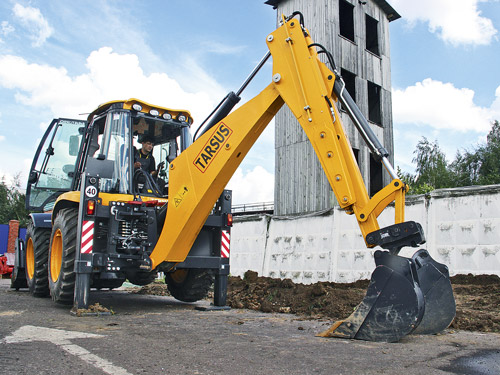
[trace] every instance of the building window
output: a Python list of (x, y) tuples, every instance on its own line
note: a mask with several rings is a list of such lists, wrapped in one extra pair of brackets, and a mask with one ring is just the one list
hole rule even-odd
[(377, 124), (382, 125), (381, 116), (381, 87), (367, 80), (368, 92), (368, 120)]
[(356, 75), (353, 73), (345, 69), (341, 68), (341, 76), (343, 80), (345, 83), (345, 89), (348, 91), (354, 102), (356, 102), (356, 84), (355, 86), (356, 79)]
[(383, 171), (381, 163), (376, 161), (370, 152), (370, 196), (373, 196), (384, 187), (383, 184), (383, 177), (382, 173)]
[(358, 166), (360, 165), (359, 154), (359, 149), (355, 148), (352, 148), (353, 153), (357, 164), (358, 164)]
[(366, 49), (371, 52), (378, 56), (380, 55), (379, 47), (378, 28), (378, 21), (371, 17), (366, 14)]
[(340, 31), (340, 35), (354, 42), (354, 19), (353, 12), (354, 6), (348, 2), (344, 0), (339, 0), (339, 17)]

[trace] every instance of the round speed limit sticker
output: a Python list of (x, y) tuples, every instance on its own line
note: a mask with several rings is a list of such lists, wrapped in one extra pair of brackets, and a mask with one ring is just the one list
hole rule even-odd
[(89, 186), (85, 188), (85, 193), (87, 197), (92, 198), (96, 196), (97, 194), (97, 188), (93, 186)]

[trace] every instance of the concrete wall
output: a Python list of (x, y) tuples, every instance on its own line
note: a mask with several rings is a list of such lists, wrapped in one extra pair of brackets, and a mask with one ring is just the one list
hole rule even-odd
[[(264, 276), (279, 278), (289, 278), (296, 282), (308, 284), (320, 281), (348, 282), (369, 278), (375, 266), (373, 259), (374, 250), (366, 248), (355, 218), (345, 214), (339, 207), (312, 214), (286, 217), (260, 215), (236, 217), (232, 231), (231, 256), (231, 275), (242, 276), (246, 270), (253, 270)], [(500, 276), (500, 185), (476, 187), (437, 190), (426, 196), (407, 197), (406, 220), (413, 220), (422, 224), (428, 242), (422, 247), (427, 249), (433, 258), (449, 267), (451, 275), (468, 273), (477, 274), (495, 274)], [(378, 219), (381, 227), (393, 224), (394, 208), (389, 206)], [(406, 248), (399, 254), (409, 257), (418, 249)]]

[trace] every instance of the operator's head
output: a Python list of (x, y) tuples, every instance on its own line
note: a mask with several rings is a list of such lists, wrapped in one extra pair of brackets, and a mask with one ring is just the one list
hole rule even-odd
[(144, 135), (141, 140), (142, 147), (144, 151), (151, 152), (154, 146), (154, 138), (149, 135)]

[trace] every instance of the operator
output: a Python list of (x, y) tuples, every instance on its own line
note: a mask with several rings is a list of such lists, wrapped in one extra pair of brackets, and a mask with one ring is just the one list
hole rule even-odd
[(145, 171), (150, 173), (152, 176), (156, 176), (157, 173), (155, 160), (153, 154), (152, 156), (152, 152), (154, 145), (154, 140), (151, 136), (147, 135), (141, 139), (142, 148), (138, 152), (136, 149), (135, 155), (135, 159), (134, 168), (136, 169), (141, 168)]

